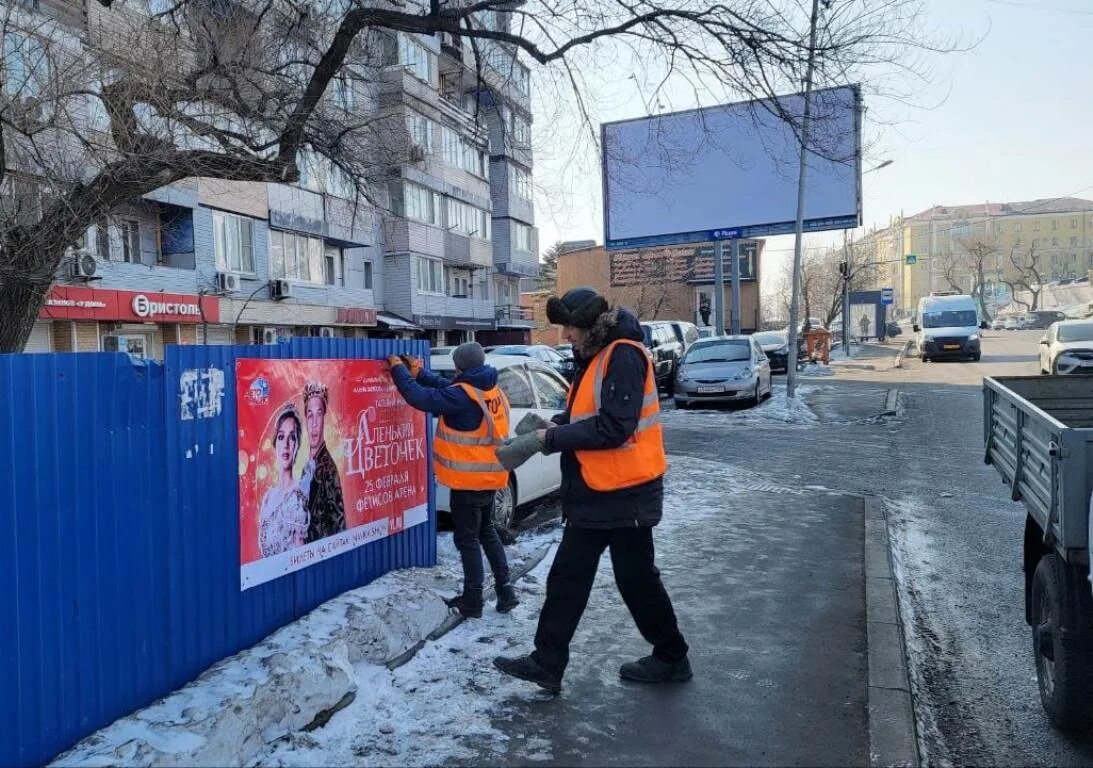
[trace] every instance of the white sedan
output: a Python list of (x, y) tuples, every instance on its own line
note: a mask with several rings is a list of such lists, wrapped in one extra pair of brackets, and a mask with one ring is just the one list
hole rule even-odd
[(1040, 369), (1042, 374), (1093, 374), (1093, 320), (1056, 321), (1051, 325), (1040, 343)]
[[(568, 383), (551, 368), (533, 359), (489, 354), (485, 362), (498, 370), (498, 384), (508, 397), (511, 409), (510, 436), (515, 436), (515, 427), (528, 412), (534, 412), (547, 420), (564, 410), (568, 389)], [(547, 456), (537, 454), (510, 474), (509, 486), (498, 491), (495, 502), (494, 519), (498, 526), (509, 529), (516, 520), (516, 508), (560, 489), (561, 482), (559, 454)], [(432, 370), (445, 374), (454, 373), (454, 363), (451, 357), (432, 355), (431, 361)], [(449, 489), (437, 483), (437, 510), (450, 513)]]

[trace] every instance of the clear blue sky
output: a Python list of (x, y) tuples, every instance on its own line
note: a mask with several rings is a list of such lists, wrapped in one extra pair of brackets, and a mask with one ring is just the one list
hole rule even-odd
[[(867, 132), (877, 143), (863, 164), (866, 169), (886, 158), (894, 164), (864, 177), (863, 208), (865, 225), (884, 225), (902, 210), (909, 214), (936, 204), (966, 204), (985, 201), (999, 202), (1071, 195), (1093, 197), (1093, 103), (1088, 50), (1093, 39), (1093, 4), (1088, 0), (929, 0), (926, 24), (939, 34), (956, 34), (968, 39), (984, 38), (972, 51), (930, 57), (930, 83), (914, 85), (910, 105), (887, 99), (868, 101)], [(581, 172), (559, 173), (560, 157), (540, 132), (537, 142), (544, 162), (536, 169), (537, 207), (542, 249), (559, 239), (594, 239), (602, 243), (600, 181), (589, 156), (580, 159)], [(770, 258), (763, 271), (771, 276), (792, 247), (792, 238), (774, 238), (767, 244)], [(620, 100), (597, 115), (604, 120), (641, 116), (642, 104)], [(813, 235), (813, 245), (832, 241), (832, 234)]]

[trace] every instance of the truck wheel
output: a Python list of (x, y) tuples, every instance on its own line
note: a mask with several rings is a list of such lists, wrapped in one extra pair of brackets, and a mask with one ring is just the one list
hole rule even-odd
[[(1042, 558), (1037, 565), (1032, 584), (1031, 617), (1034, 658), (1042, 704), (1049, 717), (1060, 730), (1071, 731), (1086, 727), (1093, 721), (1093, 700), (1088, 695), (1093, 679), (1093, 646), (1086, 628), (1090, 620), (1087, 610), (1092, 607), (1089, 583), (1079, 577), (1067, 578), (1068, 567), (1053, 553)], [(1083, 594), (1074, 594), (1073, 590), (1080, 590)]]
[(929, 361), (929, 357), (925, 354), (921, 354), (921, 362), (925, 363)]

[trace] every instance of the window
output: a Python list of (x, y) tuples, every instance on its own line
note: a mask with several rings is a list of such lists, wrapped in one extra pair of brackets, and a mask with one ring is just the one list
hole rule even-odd
[(1071, 218), (1070, 222), (1071, 226), (1071, 229), (1076, 229), (1078, 226), (1078, 219), (1076, 218)]
[(418, 184), (406, 181), (404, 185), (404, 198), (403, 202), (404, 214), (406, 218), (437, 226), (441, 225), (441, 204), (442, 198), (440, 194)]
[(1057, 230), (1058, 226), (1058, 221), (1056, 220), (1052, 220), (1052, 230)]
[(1034, 231), (1039, 231), (1040, 229), (1040, 223), (1041, 222), (1038, 221), (1034, 222), (1033, 227)]
[(531, 252), (532, 248), (531, 227), (522, 223), (514, 221), (512, 225), (512, 246), (515, 250)]
[[(329, 282), (326, 261), (327, 254), (322, 239), (288, 231), (270, 230), (270, 271), (272, 277), (328, 285), (343, 284)], [(343, 275), (339, 264), (334, 264), (334, 276), (336, 280)]]
[(131, 263), (141, 263), (141, 251), (140, 242), (141, 242), (139, 221), (127, 219), (120, 221), (119, 226), (122, 244), (122, 257), (124, 262)]
[(23, 97), (40, 95), (46, 88), (52, 78), (51, 64), (44, 44), (40, 39), (8, 30), (3, 32), (3, 53), (2, 60), (3, 80), (3, 91), (9, 95)]
[(357, 94), (358, 84), (355, 78), (349, 77), (342, 75), (335, 78), (333, 82), (334, 88), (334, 95), (335, 101), (339, 107), (348, 112), (352, 112), (356, 110), (357, 106)]
[(472, 298), (472, 293), (471, 282), (469, 273), (459, 271), (452, 269), (448, 269), (448, 292), (450, 297), (457, 298)]
[(399, 37), (399, 64), (403, 66), (417, 78), (427, 83), (432, 82), (433, 64), (433, 57), (430, 51), (417, 40), (402, 33)]
[(101, 261), (105, 261), (110, 259), (110, 239), (109, 226), (108, 222), (104, 219), (88, 229), (85, 235), (84, 244), (84, 248), (95, 256), (95, 258)]
[(512, 113), (511, 124), (511, 131), (512, 141), (518, 146), (526, 147), (530, 145), (530, 125), (528, 121), (515, 113)]
[(421, 149), (427, 155), (432, 154), (434, 150), (433, 129), (433, 122), (424, 116), (414, 111), (409, 111), (406, 116), (407, 128), (411, 143)]
[(438, 260), (418, 257), (418, 291), (424, 293), (443, 294), (443, 280), (442, 263)]
[(511, 80), (514, 86), (519, 93), (525, 96), (530, 96), (530, 79), (529, 70), (522, 64), (514, 59), (511, 70)]
[(1076, 247), (1078, 244), (1078, 237), (1074, 236), (1072, 236), (1069, 243), (1071, 247)]
[(522, 199), (530, 202), (532, 198), (531, 176), (528, 172), (516, 166), (510, 166), (509, 187), (510, 194)]
[(1032, 242), (1032, 247), (1034, 248), (1039, 246), (1040, 241), (1038, 238), (1034, 238)]
[(1018, 232), (1022, 231), (1022, 224), (1018, 222), (1014, 226), (1015, 231)]
[(364, 289), (369, 290), (373, 290), (373, 263), (370, 261), (365, 261), (363, 264)]
[(498, 303), (502, 305), (512, 305), (511, 288), (511, 284), (504, 280), (499, 280), (495, 282), (495, 293)]
[(539, 401), (539, 407), (544, 409), (561, 410), (565, 408), (567, 393), (567, 387), (556, 377), (540, 370), (529, 370), (534, 389)]
[(491, 219), (489, 213), (473, 206), (453, 198), (448, 198), (447, 213), (448, 217), (447, 224), (448, 229), (457, 233), (489, 240), (491, 234)]
[(1051, 243), (1053, 247), (1058, 247), (1059, 243), (1058, 238), (1054, 237), (1053, 236)]
[(250, 274), (255, 274), (253, 247), (253, 222), (246, 218), (218, 212), (213, 212), (214, 250), (217, 267), (220, 271)]
[(324, 250), (324, 270), (325, 284), (332, 286), (344, 286), (344, 274), (343, 253), (342, 249), (332, 246), (326, 246)]
[(531, 388), (523, 373), (513, 368), (504, 368), (498, 372), (498, 385), (507, 396), (512, 408), (536, 408), (535, 399)]

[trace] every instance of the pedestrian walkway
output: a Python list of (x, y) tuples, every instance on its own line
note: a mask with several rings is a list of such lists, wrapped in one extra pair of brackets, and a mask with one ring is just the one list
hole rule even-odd
[(466, 764), (591, 765), (857, 765), (868, 764), (867, 675), (863, 548), (863, 505), (859, 499), (815, 489), (785, 488), (744, 480), (728, 464), (674, 456), (665, 520), (657, 530), (658, 561), (691, 649), (694, 681), (679, 685), (647, 686), (620, 681), (617, 666), (649, 652), (616, 592), (607, 555), (572, 648), (572, 660), (560, 698), (511, 698), (492, 725), (509, 736), (511, 749), (503, 757), (485, 750)]

